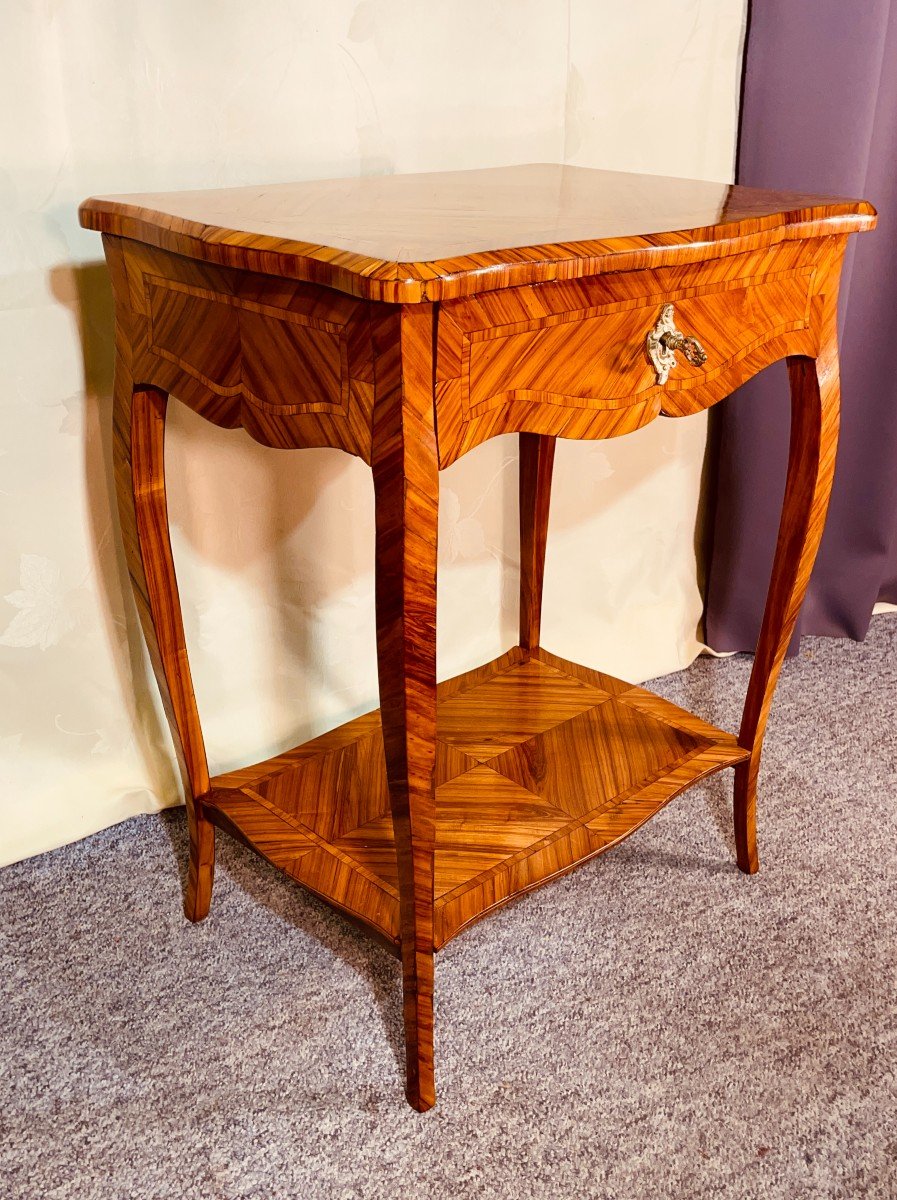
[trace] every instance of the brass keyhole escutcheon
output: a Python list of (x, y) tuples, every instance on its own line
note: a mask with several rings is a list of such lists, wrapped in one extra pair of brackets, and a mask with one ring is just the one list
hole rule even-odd
[(655, 372), (657, 386), (665, 385), (672, 370), (677, 365), (676, 350), (681, 351), (688, 362), (695, 366), (702, 367), (707, 360), (707, 355), (697, 338), (683, 334), (676, 326), (673, 303), (663, 305), (659, 318), (648, 334), (646, 341), (646, 350)]

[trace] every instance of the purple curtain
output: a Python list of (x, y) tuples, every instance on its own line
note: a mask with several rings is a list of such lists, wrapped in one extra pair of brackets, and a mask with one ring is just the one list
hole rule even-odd
[[(738, 182), (751, 186), (831, 193), (868, 199), (880, 210), (878, 230), (852, 237), (844, 269), (840, 315), (842, 431), (831, 505), (824, 537), (797, 632), (864, 638), (876, 600), (897, 601), (897, 207), (897, 8), (887, 0), (753, 0), (748, 32), (739, 149)], [(714, 417), (716, 488), (707, 590), (706, 639), (717, 650), (752, 650), (757, 640), (783, 496), (789, 426), (788, 385), (784, 362), (773, 365), (720, 405)]]

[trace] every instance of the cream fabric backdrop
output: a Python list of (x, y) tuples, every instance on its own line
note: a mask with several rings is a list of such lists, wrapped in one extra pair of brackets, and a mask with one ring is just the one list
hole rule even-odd
[[(454, 0), (153, 0), (0, 0), (2, 177), (0, 225), (0, 334), (2, 371), (0, 455), (0, 861), (13, 861), (179, 799), (171, 752), (137, 631), (112, 513), (109, 456), (111, 305), (98, 238), (77, 227), (76, 206), (85, 195), (550, 160), (722, 180), (732, 175), (745, 0)], [(275, 452), (210, 426), (174, 405), (168, 459), (174, 544), (197, 691), (213, 770), (260, 758), (377, 705), (372, 596), (372, 485), (365, 465), (336, 451)], [(664, 421), (619, 442), (558, 448), (543, 628), (550, 649), (636, 680), (680, 668), (699, 652), (695, 535), (705, 424)], [(444, 472), (441, 515), (439, 669), (442, 678), (496, 655), (516, 640), (516, 441), (500, 437)]]

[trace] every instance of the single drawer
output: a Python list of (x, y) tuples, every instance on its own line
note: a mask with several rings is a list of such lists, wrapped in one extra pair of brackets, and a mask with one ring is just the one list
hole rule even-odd
[[(497, 433), (526, 429), (562, 436), (607, 436), (630, 429), (637, 414), (640, 425), (663, 411), (686, 411), (675, 396), (722, 380), (741, 383), (739, 364), (750, 358), (750, 374), (757, 370), (758, 349), (770, 345), (771, 360), (783, 354), (783, 336), (810, 329), (816, 270), (813, 251), (805, 244), (784, 246), (761, 261), (754, 254), (676, 268), (633, 272), (508, 290), (445, 303), (440, 307), (437, 358), (437, 411), (440, 428), (448, 431), (448, 439), (439, 438), (443, 465), (482, 440)], [(590, 434), (587, 414), (617, 413), (633, 409), (631, 420), (615, 429), (597, 419)], [(720, 398), (719, 387), (707, 390), (707, 404)], [(575, 432), (568, 432), (567, 418), (576, 422)]]
[(479, 328), (463, 323), (464, 315), (444, 304), (442, 319), (461, 323), (460, 396), (466, 417), (478, 416), (510, 400), (520, 399), (569, 407), (616, 407), (637, 402), (662, 381), (648, 351), (648, 336), (660, 322), (663, 307), (672, 302), (675, 325), (682, 334), (697, 340), (706, 355), (705, 363), (691, 362), (683, 352), (675, 353), (676, 363), (662, 382), (669, 390), (685, 389), (713, 377), (767, 341), (785, 332), (809, 326), (810, 269), (777, 274), (754, 284), (739, 279), (723, 285), (711, 285), (690, 296), (656, 294), (645, 297)]

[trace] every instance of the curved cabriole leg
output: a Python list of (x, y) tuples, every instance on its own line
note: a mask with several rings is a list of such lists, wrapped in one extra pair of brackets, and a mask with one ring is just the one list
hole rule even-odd
[(529, 650), (537, 648), (540, 642), (543, 582), (552, 475), (556, 442), (554, 437), (524, 432), (519, 434), (519, 464), (520, 553), (521, 557), (520, 580), (520, 647)]
[(436, 694), (436, 561), (438, 501), (438, 473), (433, 410), (433, 306), (422, 304), (386, 311), (374, 319), (375, 389), (373, 454), (376, 524), (376, 615), (381, 714), (398, 867), (407, 1072), (406, 1095), (412, 1107), (423, 1112), (435, 1104), (433, 1053), (434, 857)]
[(787, 359), (791, 392), (791, 425), (789, 459), (784, 501), (769, 590), (738, 741), (752, 756), (735, 768), (734, 823), (738, 867), (749, 874), (759, 869), (756, 839), (756, 793), (763, 739), (775, 687), (812, 571), (823, 530), (833, 478), (838, 435), (840, 399), (837, 348), (834, 331), (817, 359), (794, 357)]
[(209, 789), (208, 769), (189, 667), (169, 536), (164, 473), (164, 432), (168, 395), (155, 387), (134, 387), (124, 351), (118, 351), (115, 374), (113, 452), (120, 521), (129, 572), (146, 642), (171, 728), (184, 785), (190, 840), (190, 860), (184, 912), (192, 922), (207, 916), (211, 898), (214, 863), (214, 827), (203, 817), (201, 798)]

